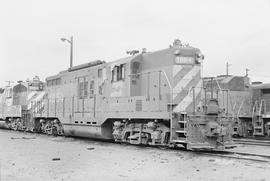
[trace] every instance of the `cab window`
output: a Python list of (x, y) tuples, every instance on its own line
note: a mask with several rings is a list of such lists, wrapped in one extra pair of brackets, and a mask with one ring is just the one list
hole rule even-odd
[(87, 98), (88, 94), (88, 81), (84, 78), (79, 78), (78, 83), (78, 95), (80, 99), (82, 99)]
[(112, 70), (112, 82), (121, 81), (119, 80), (124, 80), (125, 78), (125, 65), (123, 64), (119, 64), (121, 65), (114, 66), (114, 68)]

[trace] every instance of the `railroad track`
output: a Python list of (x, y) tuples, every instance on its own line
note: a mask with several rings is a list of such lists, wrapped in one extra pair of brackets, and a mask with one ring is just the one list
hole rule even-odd
[(240, 152), (226, 151), (218, 151), (214, 152), (196, 152), (197, 154), (210, 156), (226, 158), (231, 159), (236, 159), (252, 161), (259, 162), (270, 163), (270, 155), (263, 155), (259, 154), (245, 153)]
[(239, 139), (238, 137), (237, 139), (235, 138), (232, 140), (236, 143), (241, 144), (251, 145), (266, 146), (270, 146), (270, 140), (268, 139), (261, 139), (249, 138), (250, 139), (242, 138)]
[[(199, 156), (201, 155), (205, 155), (215, 157), (219, 157), (231, 159), (236, 159), (254, 161), (259, 162), (270, 163), (270, 155), (263, 155), (259, 154), (247, 153), (231, 151), (192, 151), (192, 153), (193, 153)], [(180, 147), (176, 148), (172, 148), (161, 146), (157, 147), (149, 146), (157, 149), (159, 148), (166, 149), (177, 150), (187, 152), (191, 152), (191, 151)], [(35, 139), (35, 137), (24, 137), (26, 136), (20, 137), (22, 136), (18, 137), (14, 136), (16, 137), (11, 137), (11, 139)], [(90, 140), (88, 139), (74, 138), (77, 140)], [(104, 139), (102, 142), (112, 143), (114, 142), (104, 141)], [(34, 135), (31, 133), (26, 133), (26, 135)], [(268, 141), (268, 146), (270, 146), (270, 141)], [(239, 139), (243, 142), (244, 142), (243, 139)], [(247, 142), (250, 140), (244, 140)], [(258, 140), (252, 140), (254, 142)], [(36, 134), (38, 135), (42, 135), (43, 134)], [(99, 140), (94, 140), (97, 141), (101, 141)], [(43, 135), (45, 136), (47, 136), (48, 135)], [(34, 136), (36, 136), (35, 133)]]

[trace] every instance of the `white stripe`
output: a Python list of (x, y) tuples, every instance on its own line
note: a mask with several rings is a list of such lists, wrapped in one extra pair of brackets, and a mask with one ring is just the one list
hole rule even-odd
[[(186, 111), (186, 109), (190, 104), (193, 100), (193, 94), (191, 90), (188, 95), (175, 107), (173, 111), (176, 112)], [(202, 80), (200, 80), (196, 86), (195, 89), (195, 99), (198, 96), (201, 91), (202, 87)]]
[(27, 97), (28, 101), (29, 100), (36, 94), (36, 91), (33, 91), (29, 93)]
[(41, 92), (35, 92), (38, 94), (35, 98), (30, 101), (29, 102), (27, 107), (29, 108), (27, 109), (31, 109), (31, 106), (34, 106), (38, 101), (42, 101), (43, 97), (44, 99), (45, 93), (44, 91)]
[(174, 65), (173, 68), (173, 76), (174, 78), (177, 74), (177, 73), (181, 71), (183, 67), (180, 65)]
[(222, 83), (227, 83), (233, 79), (234, 77), (232, 75), (231, 77), (227, 77), (222, 80)]
[(181, 79), (173, 89), (173, 100), (176, 97), (179, 92), (181, 92), (184, 87), (186, 87), (189, 82), (192, 81), (192, 80), (196, 74), (200, 71), (200, 66), (195, 66), (182, 78), (184, 79)]
[(45, 92), (40, 92), (37, 97), (32, 100), (35, 101), (40, 101), (42, 98), (43, 100), (43, 98), (45, 94)]

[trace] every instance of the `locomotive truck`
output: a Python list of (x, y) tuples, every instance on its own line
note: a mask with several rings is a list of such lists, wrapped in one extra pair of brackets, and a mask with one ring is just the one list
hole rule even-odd
[[(141, 52), (131, 56), (107, 63), (99, 60), (69, 68), (54, 75), (46, 78), (44, 94), (40, 100), (34, 100), (29, 102), (32, 106), (25, 108), (29, 116), (24, 116), (23, 111), (13, 116), (7, 116), (5, 108), (1, 113), (2, 124), (11, 125), (15, 122), (31, 122), (32, 128), (26, 128), (34, 131), (60, 135), (104, 139), (133, 144), (154, 145), (183, 146), (191, 150), (202, 149), (221, 150), (234, 147), (232, 140), (232, 131), (233, 116), (220, 107), (218, 99), (214, 98), (212, 90), (204, 88), (201, 73), (201, 62), (204, 57), (199, 49), (187, 45), (183, 45), (180, 40), (176, 40), (168, 48), (148, 53), (145, 49)], [(1, 104), (9, 107), (17, 104), (6, 105), (6, 99), (2, 99)], [(16, 91), (13, 86), (13, 97)]]

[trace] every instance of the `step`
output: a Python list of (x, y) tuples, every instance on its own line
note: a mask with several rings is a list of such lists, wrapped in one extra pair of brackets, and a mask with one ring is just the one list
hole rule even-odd
[(179, 105), (176, 103), (167, 103), (167, 105)]
[(185, 124), (188, 122), (186, 121), (178, 121), (178, 123)]
[(257, 133), (261, 134), (262, 132), (263, 134), (263, 129), (254, 129), (254, 134)]
[(253, 135), (256, 136), (256, 135), (259, 136), (263, 136), (264, 135), (261, 131), (261, 133), (256, 132), (258, 133), (254, 132)]
[(186, 139), (184, 138), (185, 139), (180, 139), (172, 140), (172, 142), (179, 143), (186, 143)]
[(188, 131), (184, 130), (177, 130), (174, 132), (179, 133), (186, 133)]

